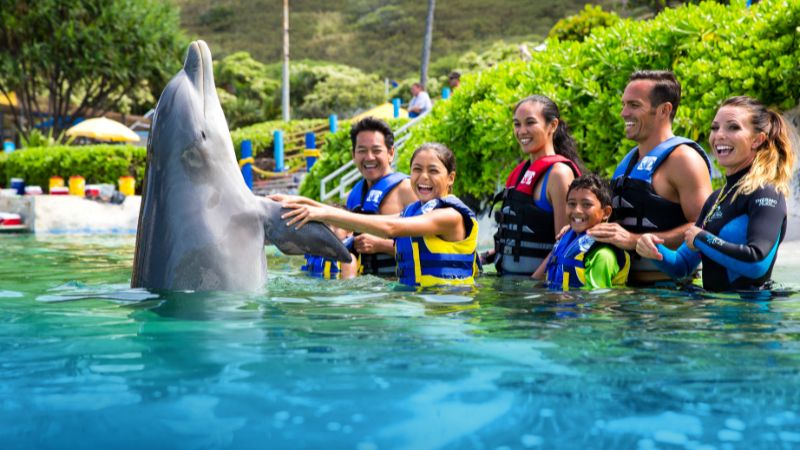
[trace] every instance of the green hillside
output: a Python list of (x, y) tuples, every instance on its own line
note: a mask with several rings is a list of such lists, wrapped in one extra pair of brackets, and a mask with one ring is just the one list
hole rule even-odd
[[(367, 72), (393, 78), (403, 78), (418, 72), (427, 5), (424, 0), (290, 0), (291, 55), (293, 59), (327, 60), (357, 67)], [(481, 50), (500, 39), (512, 42), (539, 41), (560, 18), (576, 13), (587, 3), (616, 4), (613, 0), (594, 1), (578, 0), (551, 1), (547, 0), (439, 0), (436, 4), (435, 25), (431, 61), (473, 50)], [(236, 51), (248, 51), (255, 59), (267, 63), (280, 61), (282, 49), (282, 1), (236, 0), (218, 3), (205, 0), (173, 0), (181, 9), (181, 25), (192, 35), (208, 42), (217, 60)]]

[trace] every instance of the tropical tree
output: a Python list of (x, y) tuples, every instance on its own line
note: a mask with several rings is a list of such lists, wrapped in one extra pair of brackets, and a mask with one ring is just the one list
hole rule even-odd
[(11, 107), (15, 125), (25, 139), (33, 128), (51, 128), (54, 135), (59, 137), (75, 118), (99, 114), (116, 107), (126, 99), (141, 98), (140, 91), (146, 88), (156, 98), (168, 78), (178, 69), (186, 41), (180, 30), (178, 11), (168, 3), (151, 0), (128, 1), (124, 0), (0, 0), (0, 93), (9, 96), (15, 93), (20, 105)]

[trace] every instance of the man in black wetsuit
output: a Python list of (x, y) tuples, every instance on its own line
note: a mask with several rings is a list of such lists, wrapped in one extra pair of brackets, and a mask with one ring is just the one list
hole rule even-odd
[[(670, 71), (639, 71), (631, 75), (622, 97), (622, 117), (625, 123), (626, 137), (638, 144), (616, 168), (612, 185), (614, 214), (611, 222), (598, 225), (588, 232), (596, 241), (609, 243), (626, 250), (633, 251), (641, 234), (652, 233), (664, 240), (667, 246), (674, 249), (682, 243), (684, 231), (695, 222), (705, 201), (712, 192), (710, 178), (710, 160), (698, 143), (672, 135), (672, 124), (680, 99), (680, 85)], [(631, 284), (648, 284), (669, 279), (668, 275), (661, 272), (651, 261), (635, 258), (629, 278)]]

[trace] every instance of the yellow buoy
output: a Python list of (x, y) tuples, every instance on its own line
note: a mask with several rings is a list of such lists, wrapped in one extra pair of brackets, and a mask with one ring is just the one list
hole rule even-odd
[(85, 196), (85, 180), (82, 176), (74, 175), (69, 178), (69, 191), (70, 195), (80, 196), (81, 197)]

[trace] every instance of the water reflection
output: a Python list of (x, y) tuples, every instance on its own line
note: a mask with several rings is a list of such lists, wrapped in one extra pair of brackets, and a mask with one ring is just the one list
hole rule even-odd
[(128, 289), (133, 241), (115, 238), (2, 241), (14, 261), (0, 260), (0, 393), (1, 441), (20, 443), (24, 447), (49, 447), (70, 441), (114, 445), (121, 431), (144, 430), (135, 442), (156, 447), (255, 447), (266, 438), (272, 447), (538, 448), (724, 447), (775, 448), (794, 446), (800, 419), (793, 410), (800, 401), (800, 296), (790, 289), (769, 301), (669, 290), (615, 290), (559, 293), (543, 290), (531, 281), (483, 277), (474, 291), (413, 291), (378, 278), (326, 281), (302, 276), (297, 260), (270, 256), (270, 283), (259, 293), (152, 292)]

